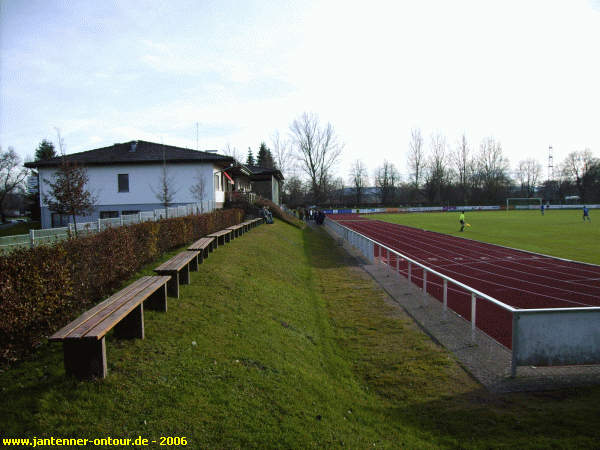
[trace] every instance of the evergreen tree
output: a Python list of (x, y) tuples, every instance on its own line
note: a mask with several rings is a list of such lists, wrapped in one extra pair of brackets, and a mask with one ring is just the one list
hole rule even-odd
[(248, 153), (246, 163), (248, 165), (252, 165), (252, 166), (256, 165), (256, 162), (252, 151), (250, 147), (248, 149)]
[(261, 142), (260, 147), (257, 158), (257, 165), (260, 167), (272, 169), (274, 168), (274, 161), (270, 150), (263, 141)]
[(54, 145), (49, 140), (44, 139), (41, 142), (35, 152), (35, 161), (45, 160), (53, 158), (57, 156)]

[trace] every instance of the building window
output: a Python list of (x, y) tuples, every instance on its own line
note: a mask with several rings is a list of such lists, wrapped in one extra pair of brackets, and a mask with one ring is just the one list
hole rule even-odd
[(128, 174), (118, 174), (118, 192), (129, 192), (129, 181)]
[(120, 213), (123, 215), (132, 215), (137, 214), (141, 211), (137, 210), (124, 210)]
[(220, 173), (215, 173), (214, 176), (214, 185), (215, 191), (221, 191), (221, 180)]
[(70, 219), (69, 215), (65, 215), (56, 213), (52, 213), (51, 216), (51, 225), (53, 228), (56, 227), (64, 227), (68, 225), (69, 223), (69, 219)]
[(100, 211), (100, 219), (113, 218), (118, 218), (119, 216), (119, 211)]

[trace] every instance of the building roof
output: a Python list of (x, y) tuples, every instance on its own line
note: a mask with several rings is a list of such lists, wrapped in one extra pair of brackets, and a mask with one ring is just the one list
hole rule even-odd
[[(179, 162), (195, 162), (234, 163), (234, 158), (207, 152), (137, 140), (124, 143), (117, 143), (111, 146), (66, 155), (65, 158), (69, 161), (84, 165), (141, 164), (163, 162), (163, 157), (168, 162), (174, 163)], [(49, 159), (26, 163), (25, 166), (30, 168), (59, 166), (62, 160), (61, 156)]]
[(274, 176), (280, 181), (284, 179), (284, 178), (280, 170), (276, 169), (267, 168), (245, 164), (244, 166), (251, 172), (251, 177), (268, 176)]

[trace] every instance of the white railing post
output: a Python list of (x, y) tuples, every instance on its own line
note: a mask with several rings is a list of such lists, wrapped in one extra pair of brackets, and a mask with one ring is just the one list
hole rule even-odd
[(30, 246), (32, 249), (35, 245), (35, 237), (34, 235), (35, 231), (34, 229), (30, 229), (29, 232), (30, 242)]
[(396, 272), (399, 273), (399, 265), (400, 259), (398, 255), (396, 255)]
[(427, 303), (427, 272), (425, 268), (423, 266), (423, 302), (426, 303)]
[(447, 296), (448, 286), (447, 279), (444, 279), (443, 282), (443, 309), (445, 315), (447, 311)]
[(101, 232), (101, 220), (99, 217), (97, 220), (97, 231), (100, 232)]
[(120, 218), (120, 226), (122, 227), (124, 223), (123, 220), (123, 216), (121, 213)]
[(473, 292), (471, 295), (471, 328), (472, 338), (473, 340), (475, 336), (476, 320), (476, 296)]

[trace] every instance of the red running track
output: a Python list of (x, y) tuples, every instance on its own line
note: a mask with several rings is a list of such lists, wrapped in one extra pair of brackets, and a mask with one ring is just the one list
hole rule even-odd
[[(330, 215), (329, 218), (451, 278), (515, 308), (523, 309), (546, 308), (566, 308), (600, 306), (600, 266), (584, 264), (531, 253), (381, 221), (362, 218), (355, 215)], [(490, 302), (479, 298), (476, 309), (476, 326), (510, 349), (512, 345), (512, 313)], [(471, 321), (471, 293), (448, 282), (447, 302), (449, 307), (467, 320)], [(408, 277), (408, 263), (404, 260), (396, 261), (395, 254), (388, 255), (385, 249), (376, 248), (374, 257)], [(443, 296), (443, 282), (440, 277), (427, 273), (427, 293), (442, 302)], [(419, 288), (423, 286), (423, 270), (413, 265), (410, 278)]]

